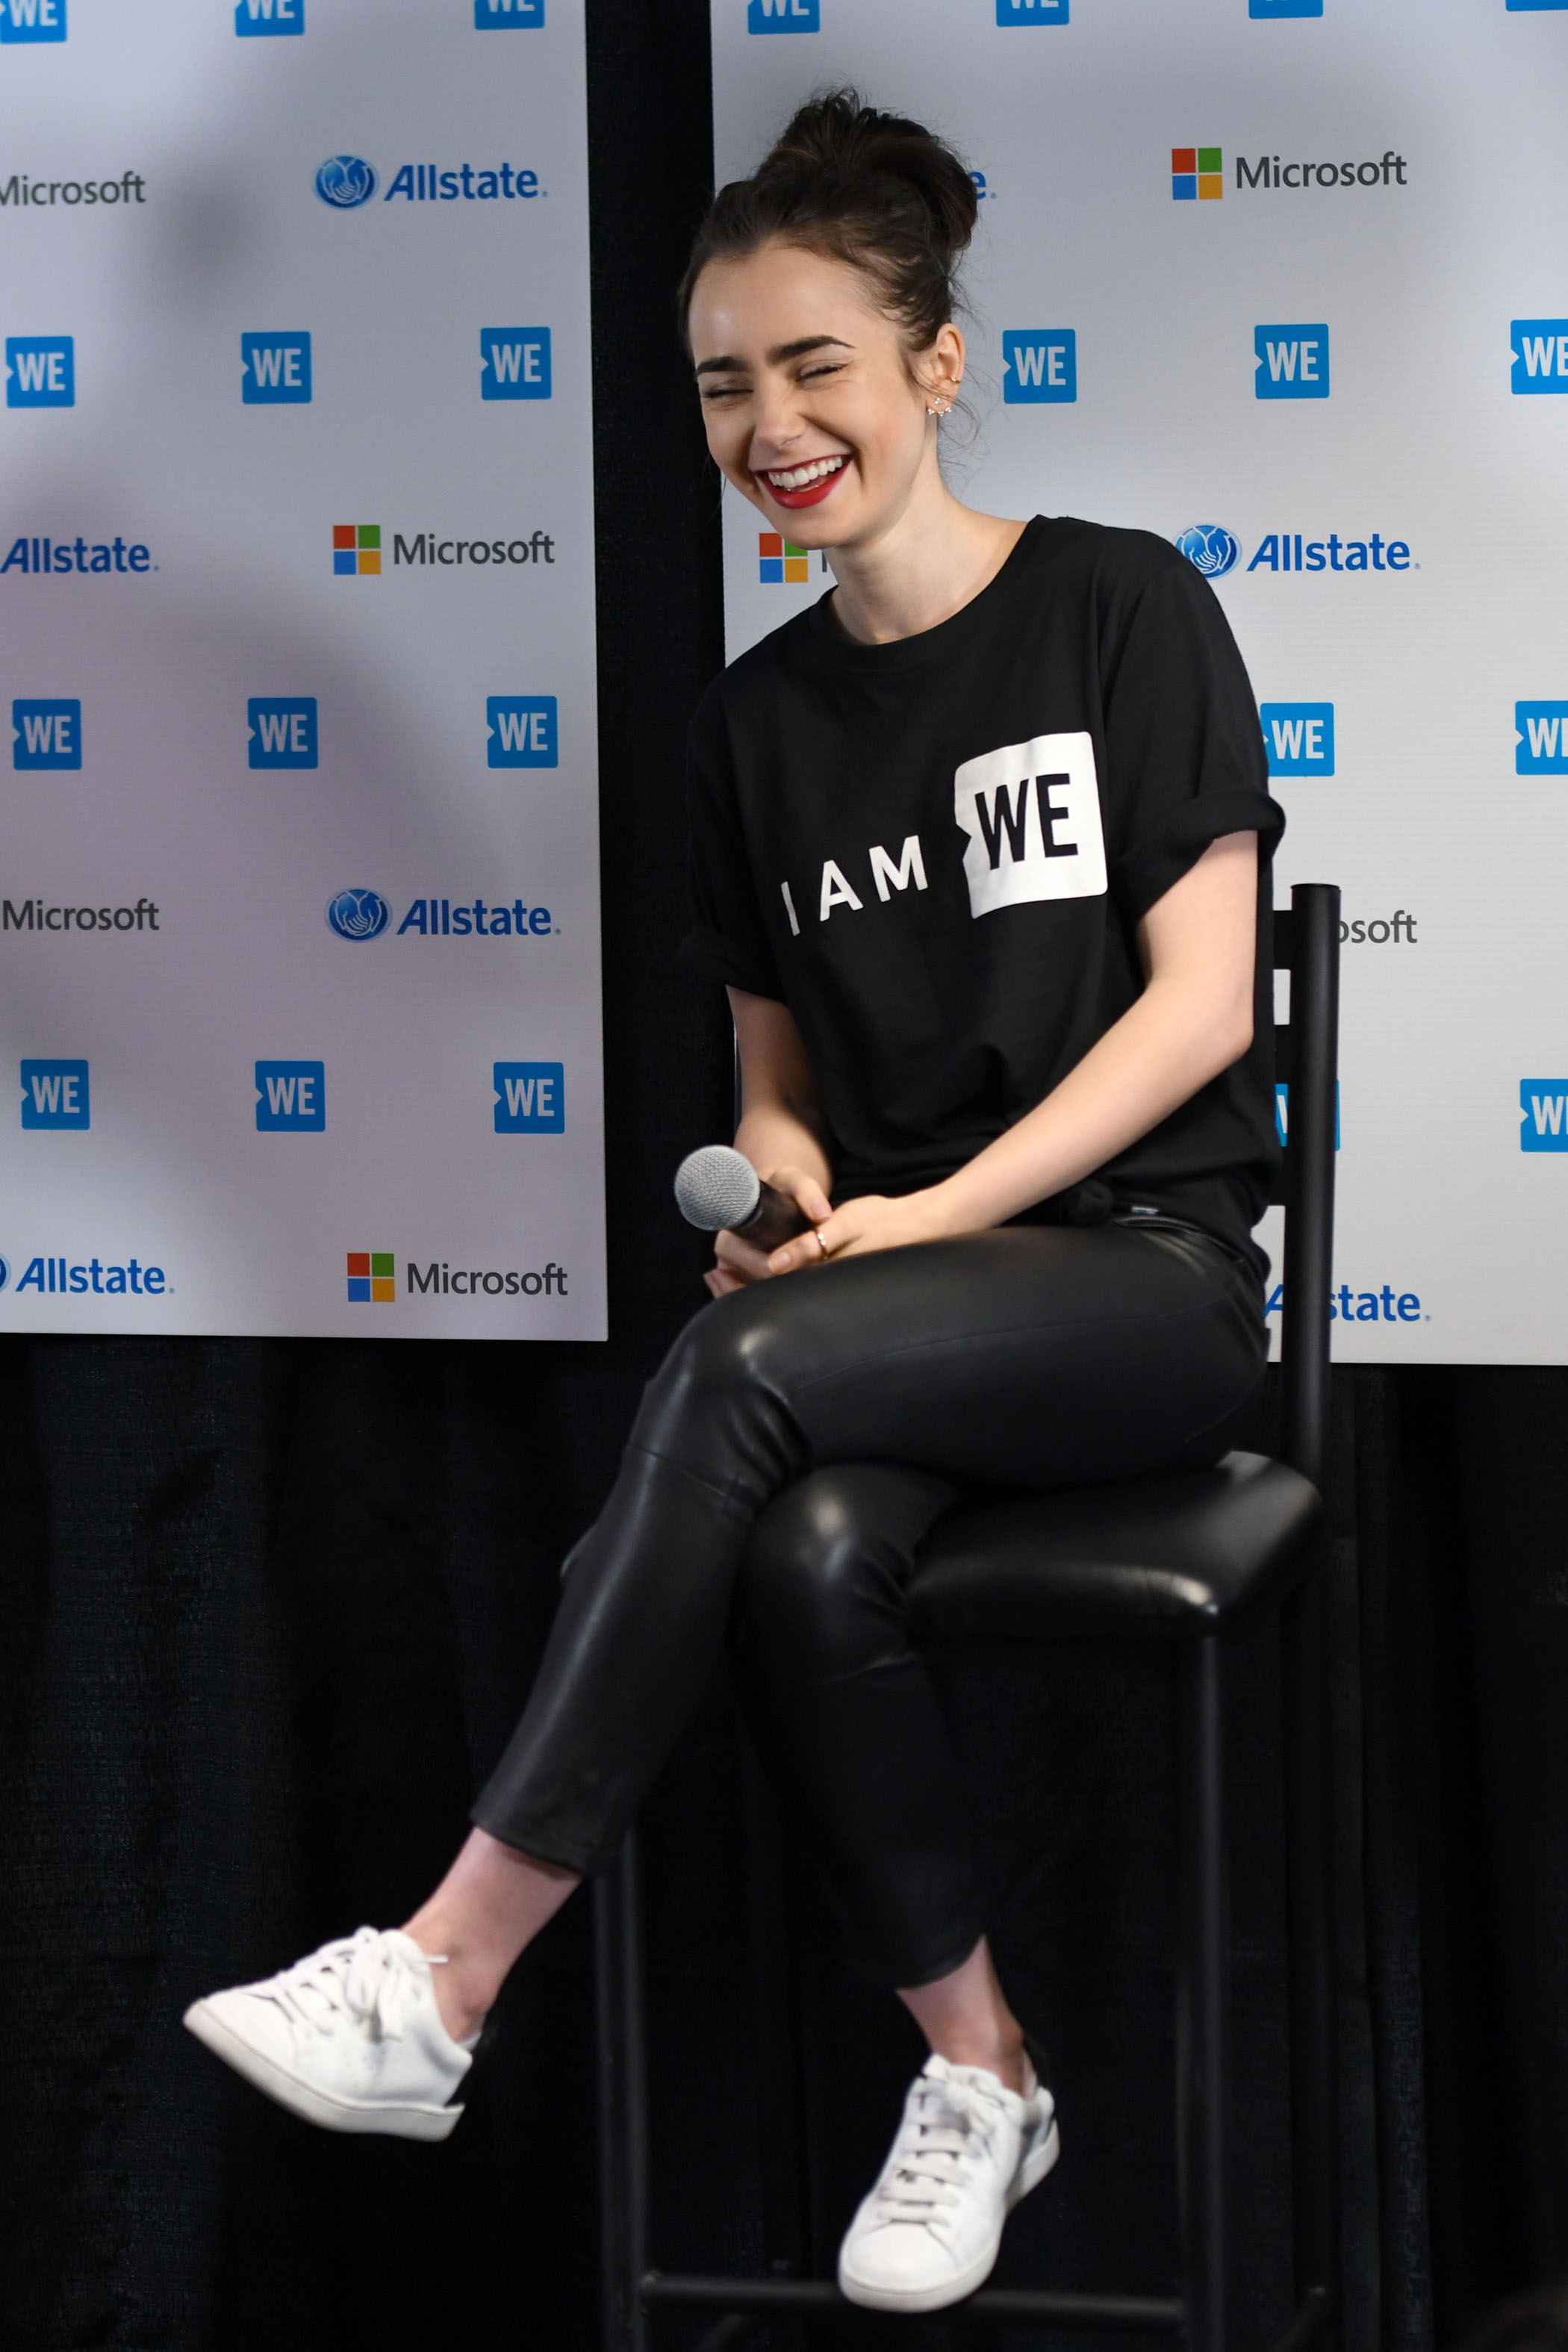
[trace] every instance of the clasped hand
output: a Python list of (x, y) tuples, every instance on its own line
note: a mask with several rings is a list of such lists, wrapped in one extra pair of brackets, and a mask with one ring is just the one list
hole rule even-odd
[(703, 1276), (707, 1286), (715, 1297), (773, 1276), (822, 1265), (841, 1257), (909, 1245), (942, 1237), (952, 1229), (946, 1220), (941, 1187), (931, 1187), (898, 1199), (872, 1194), (858, 1198), (835, 1210), (818, 1181), (802, 1170), (785, 1166), (770, 1173), (767, 1181), (778, 1192), (794, 1200), (811, 1229), (769, 1254), (760, 1250), (729, 1229), (716, 1237), (716, 1266)]

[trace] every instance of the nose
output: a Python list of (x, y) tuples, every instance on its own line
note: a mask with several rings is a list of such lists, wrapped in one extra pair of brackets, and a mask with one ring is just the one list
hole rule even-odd
[(784, 379), (761, 384), (756, 394), (757, 406), (748, 459), (754, 471), (781, 463), (804, 430), (796, 387)]

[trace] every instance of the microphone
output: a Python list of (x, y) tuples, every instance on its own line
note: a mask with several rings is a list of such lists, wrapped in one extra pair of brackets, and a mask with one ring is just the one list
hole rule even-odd
[(675, 1196), (681, 1213), (690, 1224), (708, 1232), (729, 1228), (765, 1253), (807, 1230), (809, 1223), (794, 1202), (764, 1182), (743, 1154), (730, 1146), (714, 1145), (694, 1150), (681, 1162), (675, 1178)]

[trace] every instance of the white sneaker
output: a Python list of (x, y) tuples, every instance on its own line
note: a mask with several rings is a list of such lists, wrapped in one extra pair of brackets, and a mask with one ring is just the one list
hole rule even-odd
[(471, 2044), (458, 2044), (447, 2034), (437, 2011), (429, 1958), (403, 1931), (363, 1927), (265, 1980), (216, 1992), (192, 2004), (183, 2022), (205, 2045), (261, 2091), (308, 2121), (334, 2131), (384, 2134), (433, 2142), (447, 2138), (464, 2109), (446, 2104), (471, 2064)]
[(994, 2267), (1006, 2215), (1054, 2166), (1061, 2149), (1052, 2098), (1030, 2072), (1031, 2090), (1020, 2097), (987, 2069), (957, 2065), (933, 2055), (910, 2087), (900, 2126), (881, 2176), (857, 2212), (839, 2253), (838, 2283), (847, 2299), (882, 2311), (918, 2313), (946, 2307), (978, 2288)]

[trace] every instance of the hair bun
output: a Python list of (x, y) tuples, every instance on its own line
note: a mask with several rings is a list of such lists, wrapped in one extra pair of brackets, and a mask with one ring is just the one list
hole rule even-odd
[(679, 315), (684, 325), (697, 278), (710, 261), (744, 258), (775, 240), (832, 256), (867, 272), (913, 351), (926, 350), (961, 305), (954, 266), (971, 240), (978, 215), (974, 184), (956, 152), (923, 125), (867, 105), (853, 88), (821, 91), (797, 110), (753, 176), (720, 189), (699, 231), (679, 293)]
[(921, 123), (867, 105), (856, 89), (847, 88), (817, 93), (792, 119), (755, 174), (758, 184), (805, 173), (835, 183), (848, 196), (858, 182), (869, 196), (871, 183), (886, 177), (908, 183), (928, 215), (933, 239), (949, 270), (970, 243), (977, 219), (975, 185), (953, 150)]

